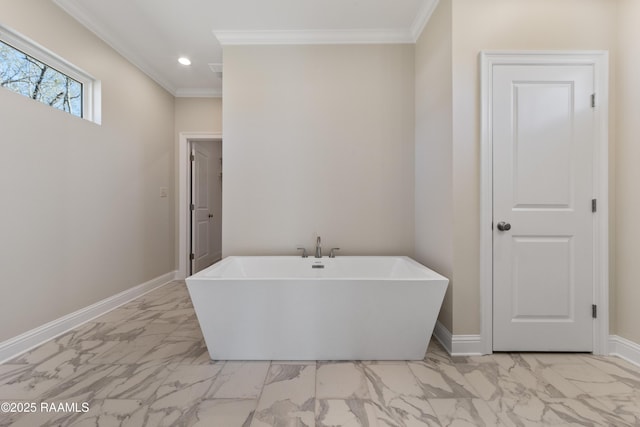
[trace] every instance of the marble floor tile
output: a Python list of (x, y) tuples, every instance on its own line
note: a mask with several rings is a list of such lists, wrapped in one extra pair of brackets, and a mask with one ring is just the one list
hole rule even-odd
[(526, 357), (527, 355), (500, 353), (492, 356), (498, 365), (511, 375), (519, 379), (524, 386), (542, 399), (549, 398), (578, 398), (586, 395), (585, 392), (563, 377), (556, 372), (547, 364), (541, 363), (535, 358)]
[(197, 322), (195, 311), (191, 306), (183, 308), (169, 311), (161, 313), (159, 317), (154, 320), (157, 322), (165, 322), (170, 324), (174, 324), (178, 325), (188, 321)]
[(465, 363), (468, 359), (465, 357), (452, 357), (445, 353), (445, 354), (437, 352), (428, 352), (422, 362), (426, 364), (431, 365), (436, 369), (439, 369), (440, 366), (448, 366), (452, 367), (459, 363)]
[(198, 404), (192, 417), (186, 422), (186, 426), (192, 427), (210, 427), (214, 426), (243, 427), (249, 427), (253, 417), (257, 404), (257, 400), (253, 399), (214, 399), (212, 400), (204, 400)]
[(101, 323), (90, 321), (69, 332), (53, 340), (65, 346), (73, 346), (87, 341), (96, 342), (110, 341), (106, 339), (106, 334), (119, 326), (121, 322)]
[(550, 399), (544, 402), (548, 409), (553, 412), (563, 421), (562, 425), (585, 426), (620, 426), (631, 425), (622, 417), (606, 409), (605, 405), (601, 402), (594, 399)]
[(640, 390), (640, 370), (627, 362), (621, 359), (613, 357), (585, 357), (584, 360), (590, 365), (610, 376), (616, 380), (627, 385), (636, 390)]
[(199, 341), (195, 341), (191, 339), (174, 338), (170, 339), (167, 337), (150, 350), (139, 359), (139, 363), (151, 362), (164, 363), (180, 363), (184, 359), (191, 356), (197, 351), (198, 355), (201, 350), (201, 345)]
[(442, 345), (437, 339), (433, 338), (432, 338), (429, 343), (427, 349), (427, 353), (426, 351), (425, 357), (432, 353), (435, 354), (439, 354), (445, 356), (449, 356), (448, 352), (446, 351)]
[(316, 398), (316, 427), (333, 427), (337, 426), (344, 427), (378, 427), (377, 417), (375, 407), (370, 400), (357, 399), (353, 398), (347, 399), (328, 399)]
[(204, 400), (207, 393), (213, 384), (221, 369), (221, 365), (201, 366), (190, 366), (178, 365), (171, 373), (148, 401), (148, 417), (150, 425), (185, 425), (197, 412), (199, 404)]
[(573, 364), (552, 365), (552, 369), (580, 389), (592, 396), (629, 395), (633, 393), (633, 388), (600, 370), (592, 365), (584, 363), (577, 363)]
[(166, 335), (147, 336), (141, 337), (128, 341), (112, 341), (113, 346), (109, 350), (97, 355), (89, 361), (93, 364), (104, 364), (108, 363), (119, 364), (132, 364), (136, 363), (153, 349), (161, 344)]
[[(215, 363), (222, 364), (226, 362), (222, 361), (215, 361), (211, 360), (208, 350), (204, 341), (198, 340), (194, 340), (192, 345), (189, 350), (185, 355), (180, 362), (180, 364), (186, 365), (190, 365), (215, 364)], [(171, 340), (170, 336), (167, 340)]]
[(428, 426), (439, 425), (437, 417), (413, 374), (406, 363), (391, 365), (364, 365), (364, 370), (370, 395), (375, 407), (378, 425), (390, 425), (402, 427), (407, 426)]
[(548, 405), (533, 394), (524, 394), (518, 397), (507, 396), (498, 398), (485, 402), (501, 420), (505, 425), (512, 426), (529, 426), (533, 427), (544, 426), (563, 426), (565, 422), (562, 418), (550, 409)]
[(614, 416), (621, 420), (628, 425), (637, 427), (640, 426), (640, 394), (635, 396), (625, 396), (599, 397), (595, 399), (586, 399), (587, 403), (603, 412), (602, 415), (606, 418)]
[(128, 372), (127, 365), (116, 365), (112, 364), (98, 365), (88, 365), (82, 365), (82, 369), (74, 375), (57, 384), (45, 392), (40, 394), (40, 399), (46, 401), (56, 399), (60, 400), (69, 399), (80, 401), (87, 401), (95, 398), (98, 393), (104, 393), (104, 390), (112, 388), (114, 383), (117, 384), (121, 383), (123, 375)]
[(315, 425), (315, 366), (309, 365), (274, 365), (270, 367), (260, 399), (250, 427), (281, 426), (311, 427)]
[[(358, 363), (364, 366), (373, 365), (406, 365), (407, 361), (399, 360), (360, 360), (362, 361), (358, 361)], [(336, 362), (346, 362), (344, 361), (333, 361)], [(328, 361), (323, 361), (320, 363), (325, 363)]]
[(54, 427), (78, 425), (74, 423), (84, 414), (80, 413), (52, 412), (41, 412), (39, 411), (35, 413), (21, 414), (20, 416), (13, 419), (10, 424), (3, 424), (0, 417), (0, 427), (5, 425), (13, 427)]
[(102, 399), (147, 400), (153, 397), (156, 391), (176, 368), (176, 365), (172, 365), (149, 363), (142, 364), (122, 365), (117, 377), (108, 384), (103, 385), (101, 389), (95, 393), (95, 398)]
[(534, 394), (528, 391), (519, 378), (512, 375), (504, 368), (491, 359), (484, 359), (479, 363), (468, 363), (456, 365), (456, 368), (470, 385), (476, 393), (478, 397), (486, 401), (490, 401), (505, 397), (512, 397), (517, 398), (523, 396)]
[(316, 375), (316, 398), (321, 399), (344, 399), (369, 400), (370, 398), (365, 375), (362, 366), (355, 362), (340, 362), (330, 363), (321, 363), (317, 366)]
[(196, 319), (189, 319), (178, 326), (171, 334), (171, 338), (181, 338), (197, 340), (204, 342), (204, 338), (199, 324)]
[(169, 293), (155, 297), (151, 294), (146, 294), (150, 296), (144, 296), (140, 299), (135, 301), (130, 307), (127, 303), (127, 308), (134, 307), (139, 310), (161, 311), (166, 312), (172, 310), (178, 310), (192, 307), (191, 301), (189, 296), (180, 294)]
[(26, 414), (14, 412), (0, 412), (0, 427), (6, 427), (13, 426), (17, 425), (19, 418), (24, 418)]
[(72, 351), (60, 353), (57, 357), (47, 360), (40, 364), (34, 365), (12, 365), (10, 364), (0, 365), (0, 399), (7, 400), (31, 400), (35, 399), (64, 381), (69, 378), (82, 372), (86, 372), (90, 367), (85, 364), (77, 364), (73, 357), (75, 353)]
[(452, 365), (439, 365), (435, 367), (428, 363), (422, 362), (409, 362), (408, 366), (418, 381), (423, 390), (424, 394), (427, 398), (473, 398), (477, 397), (476, 393), (471, 386), (458, 370)]
[(57, 360), (73, 360), (75, 363), (80, 364), (88, 362), (97, 355), (104, 353), (114, 347), (118, 343), (99, 340), (79, 340), (72, 343), (67, 342), (69, 337), (65, 335), (54, 339), (43, 344), (38, 347), (23, 354), (12, 361), (8, 362), (10, 364), (27, 364), (31, 365), (38, 364), (43, 364), (46, 362), (55, 364)]
[(142, 336), (151, 334), (147, 327), (150, 323), (150, 321), (128, 321), (117, 323), (115, 327), (105, 332), (101, 338), (105, 341), (132, 341)]
[(218, 364), (223, 365), (225, 361), (216, 360), (212, 360), (209, 354), (208, 350), (204, 341), (197, 341), (197, 347), (193, 347), (189, 353), (183, 358), (180, 364), (189, 365), (205, 365)]
[[(586, 355), (584, 359), (585, 363), (591, 363), (593, 360), (616, 366), (637, 376), (640, 376), (640, 371), (639, 366), (632, 363), (626, 360), (616, 356), (592, 356)], [(601, 364), (601, 370), (608, 372), (602, 368)]]
[(136, 400), (108, 399), (91, 402), (89, 411), (75, 418), (69, 425), (73, 427), (94, 427), (98, 426), (115, 427), (138, 427), (147, 425), (151, 425), (148, 421), (148, 407), (144, 405), (142, 401)]
[(127, 319), (128, 321), (133, 322), (149, 322), (156, 321), (162, 317), (166, 312), (159, 311), (145, 310), (141, 310), (137, 308), (128, 308), (127, 310), (133, 311), (136, 313)]
[(254, 399), (258, 399), (262, 390), (270, 366), (269, 362), (254, 361), (240, 362), (234, 362), (230, 361), (225, 363), (221, 371), (208, 394), (210, 398), (218, 399), (227, 398)]
[[(557, 365), (576, 364), (580, 364), (585, 363), (584, 360), (585, 357), (592, 357), (588, 354), (572, 353), (523, 353), (522, 356), (527, 359), (535, 359), (539, 363), (550, 366)], [(502, 353), (498, 353), (499, 356)]]
[(438, 419), (442, 426), (466, 426), (489, 427), (496, 427), (505, 425), (495, 413), (491, 409), (486, 402), (480, 399), (446, 399), (430, 399), (429, 402), (437, 415)]

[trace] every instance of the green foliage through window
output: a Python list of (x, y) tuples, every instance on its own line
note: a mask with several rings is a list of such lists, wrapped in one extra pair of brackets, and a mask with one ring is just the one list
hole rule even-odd
[(44, 63), (5, 43), (0, 40), (0, 86), (69, 113), (78, 117), (83, 116), (82, 99), (83, 84)]

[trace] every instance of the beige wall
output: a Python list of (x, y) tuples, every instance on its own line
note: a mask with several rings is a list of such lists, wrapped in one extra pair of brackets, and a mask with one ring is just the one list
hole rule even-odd
[(176, 141), (180, 132), (208, 132), (215, 133), (222, 132), (222, 98), (175, 98), (175, 121)]
[[(610, 51), (611, 71), (615, 70), (616, 52), (616, 1), (606, 0), (453, 0), (452, 14), (453, 18), (453, 181), (454, 265), (453, 334), (479, 334), (480, 305), (479, 286), (479, 213), (480, 82), (479, 78), (478, 55), (481, 50), (562, 50), (606, 50)], [(610, 135), (611, 157), (612, 165), (615, 157), (615, 130), (612, 125)], [(611, 117), (615, 116), (615, 91), (611, 97)], [(613, 218), (614, 198), (611, 197), (611, 213)]]
[(415, 46), (415, 228), (415, 256), (417, 260), (449, 278), (450, 282), (440, 314), (439, 320), (448, 330), (452, 330), (453, 320), (452, 305), (455, 285), (453, 259), (453, 146), (452, 141), (453, 131), (452, 112), (452, 29), (451, 0), (440, 0), (439, 4)]
[(49, 1), (33, 0), (12, 1), (0, 0), (2, 22), (73, 63), (102, 81), (102, 125), (97, 125), (51, 108), (4, 89), (0, 89), (1, 132), (0, 151), (0, 263), (1, 279), (0, 342), (105, 298), (174, 270), (174, 197), (160, 198), (160, 187), (172, 188), (174, 157), (173, 126), (174, 98)]
[(325, 251), (332, 247), (342, 247), (342, 254), (414, 254), (414, 66), (412, 45), (260, 46), (226, 47), (224, 52), (223, 111), (224, 142), (223, 227), (223, 255), (250, 254), (294, 254), (298, 245), (313, 247), (316, 233), (322, 236)]
[(616, 239), (616, 259), (612, 266), (616, 270), (617, 290), (617, 310), (613, 313), (616, 317), (616, 334), (640, 344), (640, 267), (638, 256), (640, 252), (640, 224), (638, 220), (640, 216), (640, 145), (639, 141), (640, 131), (640, 107), (637, 102), (640, 91), (640, 31), (640, 3), (636, 0), (620, 0), (619, 5), (619, 56), (616, 76), (617, 80), (618, 96), (617, 120), (613, 124), (618, 126), (615, 176), (616, 190), (616, 202), (615, 219), (618, 232)]

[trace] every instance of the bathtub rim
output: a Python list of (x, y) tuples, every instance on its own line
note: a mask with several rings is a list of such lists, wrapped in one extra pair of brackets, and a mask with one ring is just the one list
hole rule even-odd
[[(444, 280), (448, 284), (450, 280), (436, 271), (422, 264), (410, 257), (405, 255), (344, 255), (334, 258), (330, 258), (326, 256), (319, 258), (310, 257), (304, 258), (300, 256), (290, 255), (232, 255), (223, 258), (210, 266), (186, 278), (185, 281), (188, 285), (190, 280), (205, 281), (293, 281), (333, 281), (404, 281), (408, 282), (421, 281), (439, 281)], [(215, 276), (208, 276), (207, 273), (214, 269), (221, 268), (237, 259), (272, 259), (270, 258), (291, 259), (297, 259), (311, 262), (315, 260), (332, 262), (337, 259), (352, 258), (372, 258), (399, 259), (428, 274), (424, 276), (396, 277), (392, 276), (347, 276), (325, 277), (285, 276), (274, 276), (270, 277), (252, 276), (224, 276), (224, 274)]]

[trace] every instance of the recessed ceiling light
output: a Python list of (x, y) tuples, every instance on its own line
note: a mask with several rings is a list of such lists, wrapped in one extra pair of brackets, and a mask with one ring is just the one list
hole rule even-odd
[(178, 60), (179, 63), (186, 66), (191, 65), (191, 61), (188, 58), (184, 57), (180, 57)]

